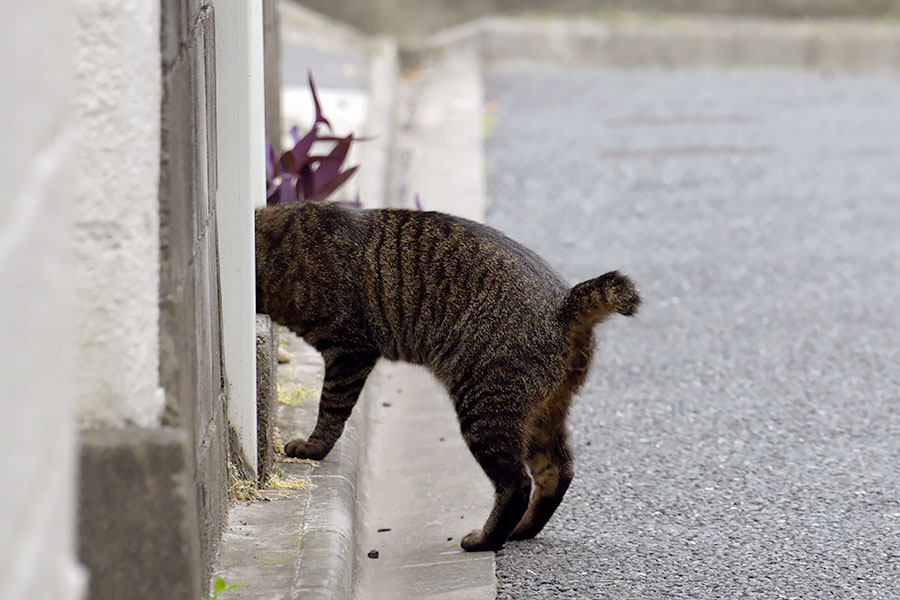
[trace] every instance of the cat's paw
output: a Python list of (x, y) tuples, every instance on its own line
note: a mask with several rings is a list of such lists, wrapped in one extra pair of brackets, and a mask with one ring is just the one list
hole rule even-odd
[(470, 532), (462, 538), (460, 545), (464, 550), (472, 552), (477, 551), (482, 551), (497, 550), (502, 546), (502, 542), (498, 544), (492, 543), (484, 537), (482, 530), (478, 529)]
[(478, 551), (482, 549), (483, 540), (482, 531), (480, 530), (474, 530), (465, 535), (460, 542), (460, 546), (467, 551)]
[(321, 460), (328, 452), (319, 446), (310, 443), (303, 439), (297, 438), (285, 444), (285, 454), (289, 457), (304, 459)]
[(540, 530), (535, 528), (529, 524), (524, 526), (521, 524), (514, 529), (507, 540), (512, 541), (519, 541), (534, 538)]

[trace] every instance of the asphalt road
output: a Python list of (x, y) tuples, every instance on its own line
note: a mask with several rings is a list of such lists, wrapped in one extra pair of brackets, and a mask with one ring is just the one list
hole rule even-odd
[(576, 459), (576, 480), (550, 524), (536, 540), (509, 544), (496, 556), (500, 598), (513, 600), (564, 598), (900, 598), (900, 80), (821, 76), (787, 71), (697, 72), (577, 70), (523, 64), (494, 66), (486, 74), (487, 107), (496, 111), (496, 123), (487, 142), (488, 222), (539, 252), (574, 283), (617, 267), (637, 280), (646, 302), (637, 319), (619, 318), (598, 328), (599, 347), (591, 380), (574, 407), (570, 423)]

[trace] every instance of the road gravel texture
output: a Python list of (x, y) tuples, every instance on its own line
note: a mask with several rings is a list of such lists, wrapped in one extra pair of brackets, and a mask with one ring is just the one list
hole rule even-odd
[(617, 318), (597, 329), (599, 345), (591, 379), (573, 408), (570, 421), (577, 476), (560, 508), (543, 533), (534, 540), (509, 544), (496, 556), (500, 599), (610, 598), (647, 599), (714, 598), (900, 598), (900, 194), (900, 81), (782, 71), (593, 70), (503, 63), (485, 72), (487, 109), (497, 117), (486, 143), (489, 223), (540, 253), (573, 283), (617, 267), (638, 281), (645, 303), (637, 319)]

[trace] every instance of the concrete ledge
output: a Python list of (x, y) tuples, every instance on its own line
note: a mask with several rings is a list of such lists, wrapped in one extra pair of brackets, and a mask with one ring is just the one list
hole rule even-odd
[(120, 598), (155, 600), (161, 598), (198, 598), (202, 592), (197, 510), (189, 451), (190, 437), (184, 430), (171, 428), (147, 429), (126, 428), (83, 430), (80, 435), (80, 479), (78, 518), (80, 538), (79, 557), (91, 571), (87, 598), (101, 600)]
[(714, 17), (670, 17), (654, 18), (634, 13), (623, 13), (600, 19), (550, 18), (486, 18), (443, 31), (431, 37), (408, 43), (403, 54), (421, 59), (467, 46), (476, 47), (484, 61), (535, 60), (559, 63), (621, 67), (655, 66), (660, 67), (784, 67), (827, 71), (894, 74), (900, 72), (900, 24), (880, 21), (837, 21), (821, 20), (799, 21)]

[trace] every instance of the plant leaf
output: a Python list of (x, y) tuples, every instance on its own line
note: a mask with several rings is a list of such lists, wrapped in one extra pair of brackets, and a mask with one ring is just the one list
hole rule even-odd
[(322, 112), (320, 103), (318, 98), (311, 71), (310, 69), (308, 72), (308, 79), (313, 99), (315, 110), (315, 124), (324, 123), (331, 131), (332, 127), (331, 124), (324, 116)]
[(333, 192), (356, 172), (359, 166), (355, 166), (351, 168), (339, 173), (320, 187), (317, 187), (313, 195), (308, 200), (323, 200)]
[(286, 174), (296, 174), (299, 170), (297, 160), (291, 149), (282, 154), (278, 162), (279, 165)]
[(318, 138), (317, 134), (318, 126), (314, 125), (312, 129), (302, 138), (298, 140), (294, 147), (289, 150), (295, 160), (295, 169), (290, 172), (295, 174), (299, 174), (300, 168), (310, 160), (309, 152), (313, 144)]
[(351, 134), (337, 142), (331, 152), (326, 156), (322, 157), (318, 157), (318, 165), (313, 173), (314, 179), (313, 189), (317, 192), (322, 189), (334, 178), (338, 175), (342, 167), (342, 164), (349, 150), (353, 137)]
[(314, 182), (313, 171), (309, 162), (301, 167), (298, 182), (298, 188), (297, 199), (301, 202), (310, 198), (314, 192)]
[(223, 578), (217, 578), (214, 587), (214, 591), (216, 595), (220, 594), (222, 591), (226, 589), (226, 583)]
[(288, 175), (283, 177), (279, 186), (279, 190), (278, 199), (276, 203), (277, 204), (289, 202), (297, 200), (297, 196), (293, 190), (292, 181), (293, 177)]
[(274, 149), (272, 145), (268, 142), (266, 142), (266, 167), (267, 179), (271, 181), (275, 177), (276, 173), (276, 163)]

